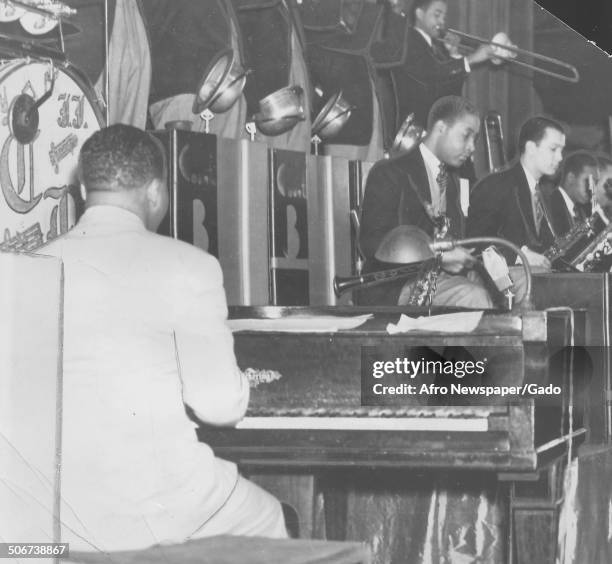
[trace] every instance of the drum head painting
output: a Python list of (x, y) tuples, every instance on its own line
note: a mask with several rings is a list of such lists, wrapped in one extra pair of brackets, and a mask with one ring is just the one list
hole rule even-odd
[(78, 193), (77, 168), (78, 155), (82, 143), (99, 128), (102, 121), (95, 99), (85, 80), (68, 67), (41, 61), (11, 60), (0, 66), (0, 187), (2, 194), (0, 198), (0, 249), (27, 251), (32, 250), (65, 232), (75, 224), (75, 202), (73, 194)]

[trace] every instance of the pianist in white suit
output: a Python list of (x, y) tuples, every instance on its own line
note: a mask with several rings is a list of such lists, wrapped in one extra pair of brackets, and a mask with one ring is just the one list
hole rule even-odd
[(62, 538), (75, 551), (136, 549), (160, 543), (176, 543), (192, 538), (222, 534), (282, 537), (287, 535), (280, 505), (274, 497), (238, 475), (235, 465), (215, 457), (208, 445), (197, 442), (193, 424), (186, 415), (184, 405), (188, 404), (199, 419), (213, 425), (233, 425), (244, 416), (249, 397), (248, 383), (236, 365), (232, 335), (225, 324), (227, 307), (218, 260), (195, 247), (154, 233), (168, 208), (163, 152), (155, 140), (143, 131), (124, 125), (115, 125), (97, 132), (84, 144), (80, 156), (81, 178), (86, 194), (86, 211), (73, 230), (40, 251), (64, 259), (65, 287), (62, 476)]

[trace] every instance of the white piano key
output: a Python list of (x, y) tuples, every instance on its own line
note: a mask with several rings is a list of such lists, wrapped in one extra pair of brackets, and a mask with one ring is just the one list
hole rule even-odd
[(278, 430), (287, 429), (333, 430), (378, 431), (430, 431), (471, 432), (488, 432), (488, 420), (484, 418), (413, 418), (409, 417), (403, 418), (343, 417), (301, 417), (246, 417), (236, 425), (236, 429), (274, 429)]

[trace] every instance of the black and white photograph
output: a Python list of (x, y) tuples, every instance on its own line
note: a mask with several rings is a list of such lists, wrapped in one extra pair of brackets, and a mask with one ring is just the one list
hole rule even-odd
[(0, 561), (91, 564), (612, 564), (612, 4), (607, 0), (44, 0), (0, 0)]

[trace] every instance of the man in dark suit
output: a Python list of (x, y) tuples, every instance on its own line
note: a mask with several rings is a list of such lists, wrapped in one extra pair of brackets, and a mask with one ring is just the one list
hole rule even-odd
[(612, 159), (606, 156), (600, 155), (597, 157), (598, 163), (598, 169), (599, 171), (597, 184), (595, 188), (593, 199), (596, 205), (600, 206), (609, 220), (612, 220)]
[[(467, 225), (467, 237), (492, 236), (504, 238), (519, 246), (526, 256), (530, 265), (548, 270), (551, 266), (550, 261), (542, 254), (554, 241), (549, 218), (542, 203), (540, 184), (542, 177), (554, 175), (562, 160), (562, 152), (565, 145), (565, 134), (560, 124), (544, 117), (533, 117), (523, 124), (519, 134), (519, 161), (506, 170), (486, 176), (472, 189)], [(510, 264), (515, 264), (517, 260), (515, 253), (500, 249)]]
[[(418, 148), (411, 152), (376, 164), (369, 173), (366, 185), (362, 210), (360, 244), (366, 259), (365, 272), (383, 269), (379, 261), (401, 262), (397, 260), (381, 259), (377, 252), (386, 239), (390, 231), (400, 225), (410, 225), (420, 228), (433, 239), (438, 218), (446, 216), (449, 220), (448, 237), (463, 237), (464, 219), (460, 206), (458, 180), (453, 170), (461, 165), (474, 153), (474, 144), (480, 128), (479, 113), (468, 100), (453, 95), (439, 99), (433, 106), (428, 117), (428, 133)], [(441, 258), (442, 271), (438, 278), (433, 304), (480, 308), (491, 308), (492, 302), (488, 293), (471, 270), (474, 260), (470, 252), (461, 246), (444, 253)], [(402, 305), (408, 302), (411, 282), (404, 287), (404, 281), (400, 280), (364, 290), (360, 294), (360, 304)]]
[(594, 156), (585, 151), (577, 151), (565, 157), (561, 166), (560, 185), (543, 192), (545, 204), (551, 224), (553, 233), (557, 237), (563, 236), (577, 223), (582, 222), (590, 216), (593, 192), (598, 178), (598, 164)]
[[(601, 208), (604, 216), (610, 221), (612, 221), (612, 159), (606, 156), (600, 155), (597, 157), (598, 162), (598, 180), (594, 191), (593, 200), (595, 206)], [(612, 255), (607, 255), (603, 260), (599, 271), (612, 272)]]
[[(396, 87), (402, 120), (410, 113), (414, 111), (416, 123), (424, 127), (432, 104), (439, 98), (448, 95), (461, 95), (464, 81), (473, 66), (488, 61), (494, 57), (493, 48), (488, 44), (483, 44), (472, 53), (464, 57), (458, 54), (455, 49), (449, 50), (441, 39), (446, 26), (447, 0), (415, 0), (412, 5), (410, 16), (413, 25), (408, 31), (406, 37), (406, 59), (403, 64), (392, 69), (392, 74)], [(398, 8), (407, 4), (407, 0), (398, 3)]]

